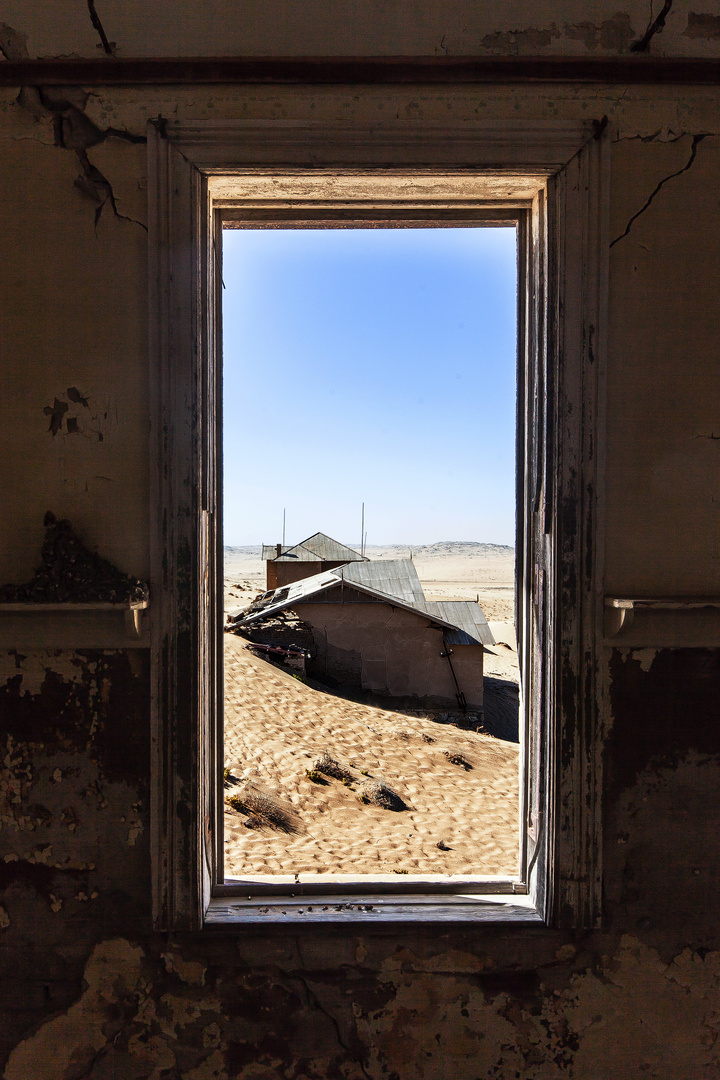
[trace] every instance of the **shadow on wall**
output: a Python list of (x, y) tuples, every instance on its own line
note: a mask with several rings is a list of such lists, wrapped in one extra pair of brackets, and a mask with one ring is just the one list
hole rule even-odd
[(483, 729), (495, 737), (508, 741), (519, 742), (519, 688), (517, 684), (509, 680), (485, 676), (483, 694), (484, 718)]

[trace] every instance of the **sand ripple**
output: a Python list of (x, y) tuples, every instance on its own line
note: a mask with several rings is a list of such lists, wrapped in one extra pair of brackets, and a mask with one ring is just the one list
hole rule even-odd
[[(226, 877), (263, 874), (408, 874), (513, 875), (518, 869), (518, 745), (483, 734), (469, 732), (428, 719), (358, 704), (312, 688), (247, 651), (241, 637), (225, 634), (225, 762), (238, 782), (228, 789), (229, 794), (248, 780), (294, 807), (301, 825), (296, 833), (279, 833), (269, 828), (248, 829), (242, 814), (228, 808), (225, 815)], [(319, 786), (305, 775), (323, 750), (352, 768), (359, 779), (348, 786), (333, 778)], [(368, 775), (389, 785), (410, 808), (402, 812), (387, 811), (361, 801), (361, 785)], [(443, 751), (461, 755), (473, 765), (468, 770), (449, 761)], [(450, 850), (438, 849), (440, 841)]]

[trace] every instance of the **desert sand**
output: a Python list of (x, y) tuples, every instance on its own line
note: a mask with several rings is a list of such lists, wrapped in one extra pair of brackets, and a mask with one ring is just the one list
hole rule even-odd
[[(252, 791), (267, 795), (283, 811), (281, 825), (264, 822), (225, 805), (225, 873), (227, 879), (278, 875), (307, 880), (319, 875), (384, 876), (407, 875), (511, 876), (518, 871), (518, 743), (483, 731), (463, 730), (451, 714), (381, 709), (337, 696), (314, 683), (306, 683), (248, 650), (244, 638), (225, 634), (225, 763), (229, 772), (226, 796)], [(516, 692), (517, 666), (512, 621), (513, 589), (513, 551), (468, 545), (437, 545), (412, 551), (428, 599), (474, 599), (478, 595), (498, 644), (485, 653), (486, 686), (510, 697)], [(243, 607), (264, 588), (264, 568), (257, 549), (227, 549), (225, 572), (225, 610)], [(407, 809), (394, 812), (363, 801), (363, 786), (372, 780), (384, 781), (403, 801)], [(306, 775), (325, 751), (347, 770), (347, 780)], [(367, 550), (369, 557), (403, 558), (409, 548), (387, 547)]]

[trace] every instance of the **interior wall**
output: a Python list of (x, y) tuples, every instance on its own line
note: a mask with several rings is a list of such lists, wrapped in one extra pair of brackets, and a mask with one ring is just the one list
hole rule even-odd
[[(0, 672), (0, 886), (0, 1053), (6, 1080), (334, 1077), (413, 1080), (627, 1076), (698, 1080), (720, 1076), (720, 931), (718, 921), (719, 651), (711, 637), (693, 645), (692, 626), (674, 649), (608, 642), (604, 823), (604, 924), (590, 933), (459, 926), (273, 928), (170, 938), (151, 932), (148, 830), (149, 664), (147, 650), (44, 649), (41, 623), (35, 649), (7, 647)], [(608, 594), (718, 594), (718, 478), (720, 382), (717, 363), (720, 218), (718, 213), (720, 112), (716, 88), (542, 85), (532, 87), (152, 87), (0, 91), (0, 188), (3, 496), (0, 582), (25, 580), (37, 562), (44, 512), (70, 517), (87, 541), (128, 573), (147, 577), (149, 449), (145, 127), (149, 117), (401, 119), (472, 124), (476, 118), (609, 118), (612, 156), (605, 533)], [(568, 3), (486, 5), (385, 3), (284, 5), (177, 2), (169, 19), (166, 5), (97, 0), (98, 16), (119, 55), (258, 53), (624, 53), (649, 27), (647, 4)], [(0, 40), (3, 55), (103, 55), (103, 45), (84, 4), (44, 5), (7, 0)], [(676, 1), (646, 51), (717, 56), (719, 16)]]

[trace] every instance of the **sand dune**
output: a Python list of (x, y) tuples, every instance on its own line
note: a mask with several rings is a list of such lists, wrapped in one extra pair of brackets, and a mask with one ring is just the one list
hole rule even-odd
[[(516, 871), (518, 843), (518, 745), (418, 716), (369, 707), (315, 689), (249, 652), (243, 639), (227, 633), (225, 637), (225, 761), (233, 777), (226, 793), (239, 792), (247, 781), (285, 802), (297, 815), (296, 831), (246, 827), (247, 817), (228, 807), (225, 817), (226, 877), (265, 874), (469, 874), (510, 875)], [(396, 813), (361, 802), (362, 784), (371, 778), (383, 779), (405, 802), (409, 809)], [(317, 785), (305, 773), (324, 750), (346, 765), (354, 779), (346, 785), (334, 778)], [(452, 763), (443, 752), (464, 757), (472, 768)]]

